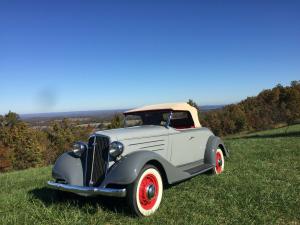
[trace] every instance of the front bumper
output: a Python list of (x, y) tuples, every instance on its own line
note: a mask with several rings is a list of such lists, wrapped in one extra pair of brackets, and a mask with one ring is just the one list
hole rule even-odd
[(58, 183), (52, 181), (48, 181), (47, 184), (48, 187), (54, 189), (63, 191), (70, 192), (81, 195), (88, 196), (102, 195), (103, 196), (121, 197), (125, 197), (126, 195), (126, 190), (125, 188), (121, 189), (105, 188), (93, 187), (89, 187), (73, 185)]

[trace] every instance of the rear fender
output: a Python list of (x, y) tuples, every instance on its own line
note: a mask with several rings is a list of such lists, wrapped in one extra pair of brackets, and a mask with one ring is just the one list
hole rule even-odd
[(220, 139), (222, 138), (213, 135), (211, 136), (210, 136), (207, 142), (206, 147), (204, 158), (204, 162), (207, 164), (216, 165), (215, 155), (218, 148), (221, 148), (225, 157), (229, 157), (229, 152), (227, 148), (225, 147), (224, 142)]

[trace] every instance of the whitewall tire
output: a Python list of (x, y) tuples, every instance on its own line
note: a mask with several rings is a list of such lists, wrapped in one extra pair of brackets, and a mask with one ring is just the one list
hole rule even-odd
[(128, 190), (127, 198), (130, 206), (134, 213), (139, 216), (150, 216), (158, 209), (162, 199), (163, 189), (163, 181), (158, 169), (152, 165), (146, 165), (141, 171), (139, 175), (133, 184), (129, 185)]
[(223, 153), (221, 149), (217, 149), (215, 156), (216, 166), (215, 165), (213, 172), (214, 170), (214, 174), (221, 174), (224, 170), (224, 164), (225, 162)]

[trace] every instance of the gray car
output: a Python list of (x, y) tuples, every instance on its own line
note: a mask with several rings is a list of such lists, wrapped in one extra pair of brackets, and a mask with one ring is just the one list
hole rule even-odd
[(55, 189), (74, 193), (84, 196), (101, 195), (119, 197), (126, 197), (133, 212), (139, 216), (149, 216), (157, 210), (162, 200), (163, 189), (166, 184), (174, 184), (210, 170), (215, 174), (221, 174), (224, 169), (224, 158), (229, 154), (222, 140), (216, 136), (208, 129), (200, 126), (196, 108), (184, 103), (174, 103), (145, 106), (125, 112), (125, 127), (121, 128), (94, 132), (90, 137), (88, 143), (78, 142), (74, 144), (74, 149), (61, 155), (57, 160), (52, 171), (52, 175), (55, 181), (48, 181), (48, 186)]

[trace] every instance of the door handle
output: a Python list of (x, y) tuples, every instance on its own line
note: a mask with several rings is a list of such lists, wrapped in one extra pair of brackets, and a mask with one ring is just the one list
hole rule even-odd
[(192, 136), (188, 139), (191, 140), (195, 138), (196, 137)]

